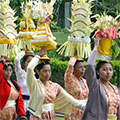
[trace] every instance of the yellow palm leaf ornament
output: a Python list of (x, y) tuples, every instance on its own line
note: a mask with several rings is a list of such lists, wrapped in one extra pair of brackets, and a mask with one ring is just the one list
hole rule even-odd
[(20, 24), (19, 32), (18, 37), (19, 39), (18, 44), (19, 48), (24, 49), (30, 50), (31, 52), (31, 40), (35, 38), (36, 36), (36, 31), (34, 22), (32, 18), (32, 0), (30, 0), (26, 5), (25, 7), (22, 3), (22, 11), (24, 18), (21, 19)]
[(16, 45), (15, 44), (17, 43), (16, 38), (17, 34), (16, 29), (15, 31), (16, 26), (14, 22), (17, 19), (15, 18), (14, 17), (15, 12), (13, 11), (9, 5), (9, 0), (4, 0), (4, 1), (2, 0), (0, 3), (0, 56), (8, 56), (9, 58), (14, 57), (16, 56), (19, 51)]
[(74, 56), (75, 52), (76, 50), (77, 52), (77, 57), (80, 58), (87, 58), (89, 55), (91, 51), (90, 42), (91, 42), (90, 35), (92, 31), (91, 27), (90, 29), (91, 22), (90, 18), (91, 12), (91, 5), (90, 0), (88, 3), (86, 0), (82, 0), (78, 1), (77, 0), (73, 0), (72, 7), (72, 16), (70, 20), (71, 24), (71, 26), (69, 30), (70, 34), (68, 37), (68, 41), (67, 41), (57, 50), (58, 52), (58, 54), (63, 54), (65, 50), (65, 56)]
[(92, 26), (96, 31), (94, 36), (99, 36), (101, 38), (98, 48), (98, 58), (101, 59), (111, 59), (114, 55), (114, 57), (119, 55), (120, 51), (119, 44), (118, 46), (119, 39), (118, 39), (120, 35), (119, 31), (120, 29), (120, 23), (117, 19), (120, 15), (119, 15), (115, 18), (111, 17), (113, 16), (107, 15), (105, 13), (102, 15), (98, 15), (98, 14), (93, 17), (96, 17), (96, 21), (95, 24), (94, 22)]

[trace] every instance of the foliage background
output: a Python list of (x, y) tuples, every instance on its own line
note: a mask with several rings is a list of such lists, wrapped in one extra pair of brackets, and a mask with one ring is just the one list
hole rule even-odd
[[(101, 14), (105, 11), (108, 15), (112, 15), (113, 17), (117, 16), (120, 12), (120, 0), (94, 0), (94, 2), (92, 2), (92, 10), (93, 14)], [(64, 13), (65, 7), (65, 2), (67, 1), (68, 3), (68, 1), (72, 3), (72, 0), (60, 0), (56, 0), (56, 2), (54, 6), (54, 10), (53, 12), (54, 18), (52, 22), (51, 23), (51, 27), (53, 31), (57, 31), (62, 29), (60, 28), (64, 28), (65, 26), (64, 18), (65, 14), (64, 15), (65, 11)], [(30, 1), (28, 0), (10, 0), (10, 5), (12, 8), (12, 9), (16, 11), (16, 12), (15, 16), (19, 18), (17, 19), (16, 23), (17, 25), (19, 24), (20, 20), (20, 18), (22, 18), (21, 8), (19, 7), (21, 7), (21, 3), (24, 2), (26, 4), (27, 1)], [(41, 0), (45, 2), (46, 1), (51, 1), (49, 0)], [(18, 25), (17, 29), (20, 27)]]
[[(51, 30), (55, 32), (56, 33), (53, 33), (56, 38), (58, 45), (58, 47), (67, 40), (67, 37), (69, 33), (64, 32), (65, 24), (64, 19), (65, 13), (64, 15), (65, 6), (65, 2), (69, 2), (68, 1), (72, 3), (72, 0), (56, 0), (56, 2), (54, 6), (54, 13), (53, 11), (54, 19), (50, 23)], [(63, 86), (64, 88), (64, 74), (67, 67), (68, 62), (69, 58), (67, 57), (61, 57), (57, 55), (56, 50), (52, 50), (54, 51), (49, 51), (48, 54), (49, 57), (53, 59), (51, 59), (52, 69), (52, 75), (51, 80), (56, 82)], [(96, 14), (103, 14), (103, 12), (105, 12), (109, 15), (113, 15), (111, 16), (116, 17), (120, 12), (120, 0), (95, 0), (92, 4), (93, 7), (92, 8), (93, 15)], [(10, 5), (13, 10), (15, 10), (15, 17), (18, 17), (16, 21), (15, 22), (17, 25), (17, 29), (19, 33), (19, 24), (20, 20), (23, 16), (21, 12), (21, 4), (23, 1), (25, 5), (28, 0), (10, 0)], [(111, 80), (112, 83), (118, 86), (120, 86), (120, 62), (116, 60), (117, 61), (112, 61), (114, 70), (114, 74), (112, 79)], [(96, 19), (92, 19), (93, 23), (95, 20)], [(93, 47), (93, 42), (91, 44)], [(51, 0), (46, 0), (48, 1), (50, 1)], [(60, 30), (60, 34), (59, 32)], [(91, 35), (92, 37), (92, 34)]]
[[(51, 81), (56, 82), (62, 86), (64, 89), (64, 75), (68, 64), (68, 60), (63, 61), (59, 60), (56, 58), (51, 58), (50, 63), (51, 64), (52, 72)], [(120, 61), (116, 60), (112, 61), (111, 61), (113, 65), (113, 71), (114, 69), (113, 73), (114, 71), (112, 79), (110, 81), (111, 83), (119, 87), (120, 89)], [(13, 71), (12, 79), (16, 80), (15, 71)], [(88, 62), (84, 62), (84, 63), (86, 67), (86, 63)]]
[[(63, 87), (64, 87), (64, 74), (68, 64), (68, 61), (61, 61), (57, 59), (53, 58), (52, 58), (50, 62), (52, 67), (52, 75), (51, 80), (58, 83)], [(114, 71), (112, 79), (110, 81), (111, 83), (119, 87), (120, 89), (120, 61), (116, 60), (112, 61), (111, 61), (113, 65), (113, 71), (114, 69), (113, 73)], [(85, 64), (86, 66), (86, 61)]]

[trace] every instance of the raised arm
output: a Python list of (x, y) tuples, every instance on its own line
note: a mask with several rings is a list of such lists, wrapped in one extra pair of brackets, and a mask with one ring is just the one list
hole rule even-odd
[(55, 107), (55, 111), (65, 113), (65, 115), (70, 115), (71, 113), (72, 107), (79, 108), (79, 109), (83, 109), (85, 107), (86, 103), (84, 100), (78, 100), (73, 97), (69, 94), (62, 88), (61, 87), (61, 92), (60, 93), (56, 98), (54, 103)]
[(36, 79), (34, 73), (34, 69), (35, 67), (38, 63), (40, 59), (40, 55), (41, 57), (46, 54), (46, 50), (47, 49), (43, 48), (39, 51), (38, 55), (37, 55), (32, 59), (28, 65), (27, 70), (27, 83), (29, 88), (32, 88), (36, 82)]
[(64, 78), (66, 91), (70, 93), (71, 95), (74, 94), (73, 91), (74, 90), (70, 88), (73, 88), (74, 84), (74, 80), (72, 76), (73, 76), (74, 66), (74, 65), (76, 61), (76, 57), (71, 57), (69, 61), (68, 66), (65, 73)]
[(94, 88), (93, 87), (93, 85), (96, 86), (97, 84), (96, 78), (97, 80), (96, 75), (96, 71), (94, 67), (96, 61), (97, 55), (97, 46), (98, 48), (100, 38), (95, 38), (94, 43), (95, 44), (94, 47), (93, 51), (92, 51), (90, 56), (88, 60), (87, 67), (85, 71), (85, 76), (89, 90), (90, 89)]
[(15, 67), (16, 77), (19, 73), (19, 75), (22, 74), (23, 70), (22, 70), (20, 61), (21, 59), (25, 54), (24, 50), (23, 52), (22, 50), (15, 59)]
[(40, 57), (39, 55), (36, 55), (30, 62), (28, 65), (27, 70), (27, 83), (29, 88), (31, 88), (34, 84), (36, 80), (35, 76), (34, 75), (34, 69), (37, 64), (38, 64)]
[(68, 81), (71, 76), (72, 76), (74, 68), (74, 65), (76, 61), (76, 57), (71, 57), (69, 61), (68, 66), (65, 73), (65, 81), (67, 79)]

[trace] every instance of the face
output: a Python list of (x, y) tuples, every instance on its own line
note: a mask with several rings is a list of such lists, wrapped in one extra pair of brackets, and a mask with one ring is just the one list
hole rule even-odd
[(78, 62), (75, 67), (74, 72), (75, 76), (78, 77), (83, 77), (84, 76), (85, 68), (84, 62)]
[(49, 64), (45, 64), (47, 65), (44, 65), (42, 69), (39, 71), (36, 72), (39, 74), (39, 79), (42, 81), (48, 81), (51, 76), (51, 66)]
[(10, 78), (12, 74), (12, 67), (10, 66), (8, 66), (7, 69), (3, 70), (3, 75), (4, 79), (9, 80), (10, 80)]
[(97, 72), (100, 77), (100, 80), (106, 82), (110, 80), (113, 74), (113, 69), (111, 64), (110, 63), (107, 63), (103, 64), (98, 72)]
[(24, 65), (26, 69), (28, 65), (30, 61), (31, 61), (33, 57), (31, 56), (29, 56), (25, 62)]

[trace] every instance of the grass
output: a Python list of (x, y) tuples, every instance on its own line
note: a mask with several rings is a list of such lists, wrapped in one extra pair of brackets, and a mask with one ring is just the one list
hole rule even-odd
[(57, 116), (57, 120), (64, 120), (64, 118), (58, 117)]
[(61, 43), (63, 43), (67, 41), (68, 39), (68, 37), (69, 33), (65, 32), (54, 32), (53, 34), (56, 38), (56, 42)]

